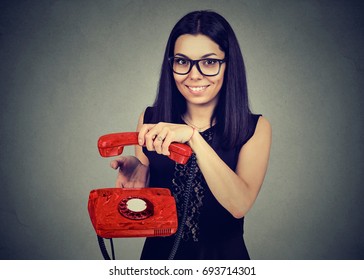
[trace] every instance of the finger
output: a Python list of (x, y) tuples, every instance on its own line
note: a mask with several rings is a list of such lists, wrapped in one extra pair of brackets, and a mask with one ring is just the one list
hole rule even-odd
[(149, 151), (153, 151), (155, 150), (154, 145), (154, 141), (156, 138), (158, 134), (155, 129), (151, 129), (146, 133), (144, 137), (145, 141), (145, 145), (148, 150)]
[(170, 155), (169, 148), (169, 147), (172, 142), (172, 136), (170, 132), (166, 137), (163, 142), (162, 149), (162, 154), (168, 156)]
[(163, 128), (161, 132), (158, 134), (153, 143), (155, 149), (158, 154), (162, 154), (162, 147), (164, 143), (164, 141), (168, 134), (168, 130), (167, 128)]
[(114, 160), (110, 162), (111, 169), (112, 168), (116, 170), (118, 167), (118, 161), (116, 160)]
[(145, 135), (156, 125), (154, 124), (143, 124), (139, 131), (138, 138), (138, 142), (140, 146), (141, 144), (141, 146), (145, 144)]
[(162, 149), (163, 139), (162, 137), (158, 135), (153, 142), (153, 146), (156, 152), (156, 153), (161, 154)]
[(118, 169), (118, 168), (123, 166), (126, 159), (126, 157), (121, 157), (117, 159), (111, 161), (110, 164), (111, 168), (116, 169), (114, 170)]
[(172, 130), (171, 132), (168, 128), (164, 128), (166, 129), (163, 129), (163, 135), (164, 139), (162, 144), (161, 147), (161, 154), (165, 155), (169, 155), (169, 147), (172, 141), (173, 136), (174, 134)]
[(119, 177), (118, 177), (115, 182), (115, 188), (123, 188), (123, 182), (121, 178)]

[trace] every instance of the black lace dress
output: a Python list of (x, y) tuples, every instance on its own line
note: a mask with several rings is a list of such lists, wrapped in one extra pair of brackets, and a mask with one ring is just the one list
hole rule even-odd
[[(196, 167), (187, 210), (187, 216), (181, 240), (175, 255), (174, 259), (192, 260), (197, 259), (249, 259), (249, 255), (243, 239), (243, 234), (244, 218), (238, 219), (234, 218), (226, 209), (222, 207), (212, 194), (197, 164)], [(170, 189), (176, 200), (180, 223), (184, 206), (184, 192), (192, 163), (192, 159), (185, 165), (177, 164), (167, 157), (148, 151), (144, 147), (143, 151), (148, 158), (150, 163), (150, 187), (164, 187)], [(243, 140), (240, 146), (230, 150), (225, 150), (219, 147), (217, 138), (214, 132), (214, 126), (200, 133), (204, 138), (214, 149), (217, 153), (229, 167), (235, 170), (240, 149), (251, 137), (254, 133), (259, 115), (251, 115), (249, 134), (247, 138)], [(149, 259), (153, 260), (162, 259), (168, 259), (174, 244), (176, 234), (169, 237), (151, 237), (146, 239), (142, 252), (141, 259)], [(149, 107), (146, 111), (144, 117), (144, 123), (150, 123), (153, 108)]]

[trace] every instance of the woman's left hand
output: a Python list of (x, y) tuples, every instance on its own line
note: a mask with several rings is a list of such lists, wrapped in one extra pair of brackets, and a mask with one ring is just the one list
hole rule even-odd
[(183, 124), (177, 124), (160, 122), (156, 124), (143, 124), (140, 129), (138, 139), (139, 145), (145, 145), (149, 151), (155, 151), (159, 154), (168, 155), (170, 154), (169, 149), (169, 145), (173, 142), (185, 143), (188, 142), (193, 134), (194, 130), (193, 128), (187, 125)]

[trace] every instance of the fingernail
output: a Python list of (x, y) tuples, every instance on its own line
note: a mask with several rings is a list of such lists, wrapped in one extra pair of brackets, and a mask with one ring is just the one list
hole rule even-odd
[(139, 145), (142, 145), (143, 143), (143, 139), (139, 138), (138, 141)]

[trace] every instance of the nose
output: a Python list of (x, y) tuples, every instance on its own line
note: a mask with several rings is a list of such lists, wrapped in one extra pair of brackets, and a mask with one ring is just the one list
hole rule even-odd
[(203, 76), (200, 72), (197, 67), (197, 64), (196, 64), (194, 65), (193, 65), (191, 70), (189, 74), (190, 78), (190, 79), (195, 80), (202, 79), (203, 77)]

